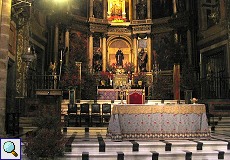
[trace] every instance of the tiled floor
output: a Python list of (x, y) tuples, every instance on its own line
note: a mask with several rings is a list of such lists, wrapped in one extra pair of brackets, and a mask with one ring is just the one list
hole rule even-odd
[[(154, 159), (163, 160), (189, 160), (189, 155), (192, 160), (216, 160), (220, 159), (229, 160), (230, 158), (229, 142), (230, 140), (230, 132), (226, 131), (220, 131), (212, 132), (211, 139), (207, 140), (171, 140), (163, 141), (157, 140), (141, 141), (139, 140), (134, 142), (130, 141), (114, 142), (106, 136), (107, 131), (107, 127), (90, 127), (89, 130), (83, 127), (73, 128), (69, 127), (65, 133), (67, 139), (74, 136), (74, 138), (71, 142), (71, 152), (69, 151), (65, 152), (65, 157), (61, 158), (63, 160), (68, 160), (77, 159), (82, 160), (83, 154), (89, 157), (90, 160), (123, 160), (122, 157), (126, 160), (156, 160)], [(168, 144), (171, 144), (170, 150), (166, 150)], [(198, 150), (198, 142), (203, 145)]]

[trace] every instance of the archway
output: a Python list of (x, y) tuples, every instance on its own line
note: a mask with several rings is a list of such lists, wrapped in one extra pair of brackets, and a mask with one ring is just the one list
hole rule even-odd
[(107, 60), (107, 64), (112, 65), (114, 62), (116, 65), (116, 60), (115, 56), (117, 51), (120, 49), (121, 49), (124, 54), (124, 59), (123, 64), (130, 62), (132, 62), (132, 54), (131, 45), (130, 41), (123, 37), (114, 37), (112, 38), (111, 36), (111, 40), (108, 40), (107, 47), (108, 45)]

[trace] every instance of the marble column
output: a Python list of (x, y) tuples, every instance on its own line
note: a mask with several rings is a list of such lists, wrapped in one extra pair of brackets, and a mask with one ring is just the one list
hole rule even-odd
[(135, 71), (133, 72), (137, 72), (138, 70), (138, 57), (137, 59), (138, 53), (138, 52), (137, 48), (138, 50), (137, 45), (137, 35), (133, 35), (133, 62), (135, 67)]
[(0, 3), (0, 9), (1, 13), (0, 22), (0, 46), (0, 74), (0, 87), (1, 85), (0, 94), (0, 137), (4, 137), (5, 133), (5, 122), (6, 102), (6, 95), (7, 79), (8, 55), (9, 35), (10, 28), (11, 10), (11, 0), (2, 0)]
[(147, 70), (150, 71), (152, 70), (152, 53), (151, 55), (152, 52), (151, 43), (152, 45), (151, 34), (148, 34), (147, 37), (147, 49), (148, 59), (147, 66)]
[(65, 46), (67, 49), (66, 53), (65, 54), (65, 64), (68, 65), (69, 59), (69, 29), (67, 29), (65, 33)]
[(92, 71), (93, 65), (93, 36), (92, 32), (89, 36), (89, 43), (88, 47), (89, 55), (89, 63), (90, 73)]
[(58, 50), (59, 36), (59, 28), (57, 23), (55, 26), (55, 31), (54, 35), (55, 33), (54, 38), (54, 58), (53, 56), (54, 60), (54, 61), (57, 65), (58, 59)]
[(151, 15), (152, 11), (151, 6), (151, 1), (149, 0), (147, 0), (147, 19), (151, 19)]
[(94, 17), (93, 12), (93, 2), (94, 4), (93, 0), (90, 0), (89, 3), (89, 17)]
[(102, 38), (102, 71), (106, 71), (107, 60), (107, 56), (106, 43), (106, 35), (104, 34)]

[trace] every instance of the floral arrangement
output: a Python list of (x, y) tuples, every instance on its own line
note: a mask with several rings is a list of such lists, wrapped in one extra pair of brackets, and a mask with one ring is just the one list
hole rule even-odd
[(145, 73), (143, 72), (138, 72), (140, 73), (136, 73), (133, 75), (133, 79), (134, 83), (137, 83), (138, 81), (142, 81), (144, 84), (147, 80), (147, 78)]
[(108, 64), (107, 67), (107, 71), (113, 73), (117, 72), (116, 71), (116, 69), (117, 67), (115, 63), (111, 63), (113, 64)]
[(101, 71), (100, 74), (100, 80), (104, 80), (107, 81), (109, 79), (110, 73), (106, 71)]
[(80, 85), (80, 80), (77, 75), (78, 74), (72, 74), (68, 72), (65, 72), (62, 76), (61, 78), (60, 85), (61, 88), (73, 88), (79, 85)]
[(108, 18), (108, 21), (111, 21), (117, 23), (121, 23), (126, 21), (126, 18), (122, 18), (121, 16), (110, 16), (112, 17)]
[(127, 64), (127, 61), (124, 65), (125, 74), (126, 73), (130, 73), (128, 72), (133, 73), (135, 68), (135, 67), (133, 63), (129, 62)]

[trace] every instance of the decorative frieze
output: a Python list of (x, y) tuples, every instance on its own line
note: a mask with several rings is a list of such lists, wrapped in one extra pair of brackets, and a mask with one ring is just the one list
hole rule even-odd
[(134, 34), (139, 33), (143, 33), (143, 32), (147, 33), (151, 33), (151, 25), (140, 25), (136, 26), (132, 26), (133, 35)]
[(112, 32), (121, 33), (130, 33), (131, 32), (130, 29), (126, 28), (128, 27), (123, 27), (117, 26), (119, 27), (110, 27), (108, 28), (108, 32)]
[(107, 30), (107, 25), (95, 24), (90, 24), (89, 30), (91, 31), (89, 32), (101, 32), (102, 33), (107, 32), (108, 28)]

